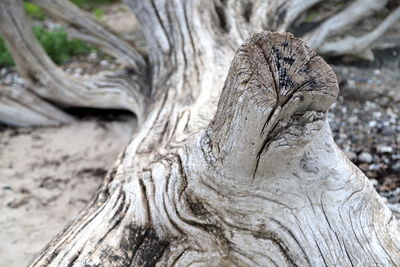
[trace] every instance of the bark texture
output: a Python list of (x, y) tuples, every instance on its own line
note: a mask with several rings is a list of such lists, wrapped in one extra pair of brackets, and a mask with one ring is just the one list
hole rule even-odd
[[(136, 62), (129, 65), (127, 69), (115, 73), (103, 72), (91, 77), (78, 79), (65, 73), (53, 63), (36, 39), (22, 8), (22, 1), (5, 0), (0, 2), (0, 31), (9, 47), (20, 74), (26, 81), (26, 86), (38, 96), (56, 103), (62, 106), (70, 106), (125, 109), (134, 112), (140, 121), (143, 119), (147, 98), (146, 70), (144, 59), (132, 46), (129, 51), (123, 50), (127, 45), (121, 40), (109, 36), (107, 30), (102, 28), (98, 25), (90, 25), (90, 19), (82, 19), (81, 23), (87, 22), (87, 26), (98, 34), (113, 40), (110, 45), (114, 46), (114, 50), (124, 54), (127, 61)], [(32, 120), (30, 125), (43, 125), (42, 120)], [(25, 109), (16, 110), (20, 117), (25, 117)], [(39, 107), (31, 106), (30, 111), (37, 110)], [(8, 113), (6, 109), (0, 106), (3, 113)], [(66, 123), (61, 118), (57, 123)], [(65, 8), (66, 14), (72, 13)], [(40, 114), (35, 115), (39, 118)]]
[[(158, 93), (158, 83), (175, 80), (181, 88), (189, 79), (199, 79), (199, 68), (207, 67), (214, 78), (223, 73), (222, 69), (227, 67), (234, 50), (247, 38), (252, 34), (264, 30), (284, 32), (299, 25), (301, 21), (314, 6), (332, 5), (328, 2), (317, 0), (235, 0), (190, 1), (186, 3), (170, 0), (163, 4), (167, 7), (160, 10), (158, 1), (143, 2), (137, 0), (125, 1), (140, 18), (144, 28), (149, 51), (139, 47), (136, 42), (128, 41), (97, 21), (88, 13), (79, 9), (68, 0), (30, 0), (40, 6), (54, 18), (65, 23), (70, 36), (88, 42), (115, 57), (125, 65), (125, 70), (114, 73), (103, 73), (87, 78), (76, 79), (65, 73), (53, 63), (40, 46), (32, 33), (29, 22), (23, 13), (22, 0), (2, 0), (0, 4), (0, 31), (11, 51), (20, 73), (26, 82), (25, 87), (37, 97), (53, 102), (53, 108), (69, 106), (127, 109), (136, 114), (140, 124), (147, 118), (150, 104)], [(374, 30), (359, 37), (348, 36), (348, 30), (363, 19), (383, 10), (389, 0), (356, 0), (352, 1), (336, 1), (340, 8), (306, 33), (300, 33), (312, 48), (323, 55), (350, 55), (366, 59), (374, 59), (370, 45), (399, 20), (399, 9), (394, 10)], [(16, 124), (23, 126), (47, 125), (40, 113), (40, 104), (36, 101), (26, 108), (16, 105), (12, 110), (0, 102), (1, 122), (10, 123), (9, 118), (17, 116), (30, 123)], [(210, 79), (209, 84), (190, 81), (194, 86), (216, 86), (218, 81)], [(210, 66), (210, 62), (201, 62), (200, 57), (206, 61), (217, 57), (219, 66)], [(57, 124), (67, 122), (60, 117), (55, 116), (51, 122)], [(186, 73), (181, 78), (171, 72)], [(195, 92), (187, 92), (191, 98), (197, 97)], [(207, 49), (219, 49), (212, 53), (203, 51)], [(199, 17), (187, 17), (188, 12)], [(191, 70), (181, 70), (182, 65)], [(219, 76), (217, 80), (222, 81), (224, 76)], [(176, 78), (167, 78), (170, 74)], [(204, 55), (197, 55), (200, 50)], [(7, 96), (0, 90), (0, 95)], [(210, 108), (210, 114), (215, 112)], [(178, 31), (175, 27), (182, 27)], [(183, 53), (176, 52), (183, 49)]]
[(326, 114), (338, 93), (336, 77), (331, 68), (302, 41), (287, 33), (263, 32), (252, 36), (235, 52), (246, 36), (262, 30), (264, 23), (271, 23), (266, 16), (280, 1), (156, 1), (127, 1), (143, 27), (149, 51), (148, 62), (151, 84), (149, 112), (140, 129), (107, 175), (102, 186), (92, 201), (60, 235), (32, 262), (31, 266), (239, 266), (325, 266), (395, 266), (400, 264), (400, 238), (399, 225), (363, 173), (346, 158), (333, 141)]

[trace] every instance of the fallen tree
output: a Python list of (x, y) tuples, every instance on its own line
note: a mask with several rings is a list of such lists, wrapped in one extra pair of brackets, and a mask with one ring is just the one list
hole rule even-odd
[[(364, 266), (395, 266), (400, 264), (400, 233), (398, 223), (362, 172), (347, 159), (333, 141), (325, 115), (338, 94), (336, 77), (331, 68), (302, 41), (287, 33), (262, 32), (243, 42), (244, 38), (268, 25), (274, 30), (284, 30), (302, 11), (320, 1), (304, 1), (308, 4), (301, 6), (299, 1), (125, 1), (134, 11), (143, 28), (148, 46), (148, 55), (133, 46), (125, 61), (129, 70), (123, 73), (129, 81), (119, 75), (114, 84), (101, 86), (98, 77), (89, 81), (73, 80), (54, 66), (30, 36), (28, 24), (21, 10), (21, 1), (0, 1), (0, 28), (12, 51), (19, 69), (32, 83), (31, 91), (55, 103), (84, 105), (102, 107), (124, 107), (136, 112), (141, 122), (139, 130), (108, 174), (93, 200), (47, 248), (32, 262), (31, 266), (123, 266), (184, 265), (229, 266), (233, 265)], [(86, 31), (95, 41), (100, 41), (99, 31), (84, 28), (90, 24), (75, 22), (75, 31)], [(115, 35), (122, 49), (128, 49), (123, 38)], [(59, 114), (65, 120), (71, 119), (64, 114)], [(119, 49), (114, 55), (125, 55)], [(317, 29), (315, 33), (328, 38)], [(355, 1), (366, 4), (373, 1)]]
[[(319, 0), (293, 0), (265, 1), (257, 0), (235, 1), (218, 0), (202, 3), (194, 1), (185, 4), (186, 23), (177, 22), (169, 10), (158, 10), (157, 5), (162, 3), (154, 2), (149, 9), (137, 0), (125, 0), (137, 16), (145, 34), (150, 54), (134, 42), (126, 40), (97, 21), (88, 13), (75, 6), (67, 0), (31, 0), (60, 22), (65, 24), (70, 36), (77, 38), (96, 46), (125, 64), (125, 69), (114, 73), (105, 72), (86, 78), (76, 78), (65, 73), (51, 61), (33, 35), (29, 22), (23, 12), (22, 1), (3, 0), (0, 4), (0, 31), (10, 49), (18, 70), (25, 81), (25, 88), (14, 88), (14, 95), (29, 91), (30, 94), (36, 96), (36, 102), (28, 101), (25, 97), (18, 100), (10, 101), (10, 87), (0, 91), (0, 121), (4, 123), (19, 126), (51, 125), (69, 122), (74, 119), (56, 107), (83, 107), (127, 109), (136, 114), (140, 124), (146, 119), (156, 86), (153, 84), (160, 72), (167, 74), (175, 69), (163, 65), (171, 62), (178, 66), (180, 61), (187, 61), (196, 50), (184, 52), (183, 59), (169, 57), (164, 53), (178, 49), (186, 49), (189, 44), (197, 41), (201, 34), (206, 38), (226, 40), (218, 44), (221, 51), (221, 56), (228, 58), (241, 43), (252, 34), (264, 30), (283, 32), (297, 26), (308, 13), (314, 14), (325, 6), (334, 6), (335, 12), (325, 12), (315, 25), (307, 31), (302, 30), (301, 36), (313, 49), (324, 55), (350, 55), (367, 59), (374, 58), (370, 45), (400, 19), (400, 7), (392, 9), (383, 21), (370, 31), (358, 36), (349, 35), (350, 30), (355, 24), (384, 9), (390, 0), (375, 0), (337, 1), (333, 4)], [(192, 34), (193, 28), (201, 26), (204, 33), (198, 31), (199, 37)], [(186, 17), (197, 12), (197, 8), (203, 9), (198, 18)], [(40, 112), (50, 108), (57, 111), (47, 115)], [(171, 1), (169, 9), (175, 9), (180, 3)], [(213, 49), (212, 45), (206, 44), (202, 49)], [(168, 29), (179, 25), (183, 29)], [(142, 13), (148, 13), (150, 17), (144, 17)], [(179, 41), (180, 45), (169, 43)], [(225, 74), (220, 69), (222, 78)], [(211, 35), (204, 31), (212, 31)]]

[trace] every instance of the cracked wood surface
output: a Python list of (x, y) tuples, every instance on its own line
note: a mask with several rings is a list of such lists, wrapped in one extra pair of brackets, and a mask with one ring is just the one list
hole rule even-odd
[[(372, 265), (395, 266), (400, 263), (398, 223), (362, 172), (348, 160), (334, 143), (326, 118), (326, 113), (338, 93), (336, 77), (330, 67), (301, 41), (291, 35), (266, 32), (255, 35), (244, 43), (235, 54), (229, 45), (221, 46), (228, 39), (232, 45), (240, 40), (236, 34), (225, 33), (226, 40), (216, 38), (221, 32), (209, 31), (210, 19), (215, 13), (197, 6), (190, 8), (190, 1), (161, 3), (157, 1), (145, 1), (136, 6), (138, 19), (149, 33), (148, 37), (154, 89), (152, 93), (155, 100), (146, 121), (109, 173), (95, 198), (61, 234), (56, 238), (30, 266), (139, 266), (148, 264), (162, 266), (262, 266), (269, 265), (324, 266), (368, 266)], [(171, 21), (179, 25), (172, 28), (166, 27)], [(229, 72), (225, 66), (233, 58)], [(221, 76), (227, 77), (223, 86)]]
[[(223, 80), (224, 74), (235, 49), (252, 34), (264, 30), (284, 32), (300, 23), (300, 19), (314, 6), (331, 5), (319, 0), (231, 0), (197, 1), (189, 0), (183, 3), (177, 0), (172, 0), (161, 2), (157, 0), (147, 1), (125, 0), (139, 19), (144, 31), (150, 53), (148, 54), (134, 42), (129, 42), (97, 21), (88, 13), (81, 10), (66, 0), (30, 0), (42, 7), (56, 19), (65, 22), (70, 36), (89, 42), (125, 63), (125, 71), (110, 74), (104, 73), (87, 78), (76, 79), (63, 72), (51, 61), (38, 44), (22, 11), (22, 1), (2, 0), (0, 29), (12, 54), (21, 75), (29, 84), (29, 89), (37, 96), (51, 101), (57, 106), (71, 106), (126, 109), (136, 114), (140, 123), (144, 121), (152, 108), (147, 109), (153, 101), (160, 101), (160, 95), (165, 96), (163, 89), (171, 86), (163, 86), (165, 82), (177, 81), (176, 88), (164, 100), (179, 98), (189, 106), (190, 102), (206, 112), (199, 117), (208, 118), (216, 111), (212, 108), (202, 109), (209, 102), (218, 100), (219, 90), (213, 90), (212, 95), (203, 88), (207, 87), (220, 88), (219, 83)], [(328, 18), (316, 28), (305, 33), (302, 37), (309, 40), (309, 45), (319, 53), (326, 55), (350, 55), (369, 60), (373, 59), (373, 52), (369, 47), (399, 19), (399, 9), (395, 10), (374, 30), (359, 38), (347, 36), (347, 28), (352, 26), (364, 18), (384, 9), (389, 0), (355, 0), (340, 4), (343, 8)], [(0, 104), (3, 122), (9, 123), (9, 118), (19, 116), (26, 122), (31, 121), (30, 125), (47, 125), (40, 112), (32, 116), (40, 107), (23, 108), (19, 105), (15, 105), (12, 111), (5, 105)], [(207, 120), (203, 118), (197, 127), (203, 127)], [(60, 116), (54, 123), (66, 123)], [(200, 90), (181, 90), (192, 87)], [(209, 79), (207, 83), (201, 79), (205, 76)], [(196, 109), (192, 114), (201, 114)], [(37, 101), (31, 104), (41, 105)], [(190, 121), (200, 122), (196, 118)], [(173, 121), (169, 126), (177, 124)], [(199, 99), (205, 100), (200, 104)], [(346, 37), (342, 38), (344, 32)]]
[[(0, 1), (0, 29), (9, 45), (20, 72), (34, 84), (37, 95), (65, 104), (104, 107), (121, 107), (133, 110), (144, 123), (108, 174), (94, 199), (59, 236), (32, 262), (31, 266), (128, 266), (157, 265), (254, 266), (258, 265), (337, 266), (396, 266), (400, 264), (398, 224), (365, 176), (347, 159), (334, 143), (326, 118), (326, 112), (335, 99), (338, 91), (335, 75), (327, 64), (301, 41), (289, 34), (264, 32), (255, 35), (242, 44), (245, 38), (255, 32), (260, 32), (266, 25), (274, 29), (292, 21), (303, 11), (296, 1), (196, 1), (126, 0), (143, 27), (149, 51), (145, 69), (139, 54), (130, 54), (131, 65), (136, 71), (111, 74), (79, 81), (68, 76), (54, 65), (35, 41), (22, 10), (22, 1)], [(385, 1), (380, 1), (377, 8), (363, 7), (368, 13), (380, 8)], [(42, 107), (39, 111), (52, 109), (50, 105), (37, 101)], [(54, 119), (68, 119), (63, 113), (54, 113)], [(99, 38), (103, 29), (91, 33)], [(365, 13), (350, 19), (353, 23)], [(309, 0), (307, 6), (320, 2)], [(355, 3), (367, 3), (372, 1), (360, 0)]]
[[(24, 13), (22, 1), (17, 1), (5, 0), (0, 2), (0, 31), (8, 46), (15, 62), (20, 75), (24, 78), (27, 83), (27, 87), (38, 96), (51, 101), (62, 106), (71, 106), (105, 108), (124, 109), (130, 110), (137, 115), (140, 123), (144, 118), (144, 113), (147, 102), (147, 94), (146, 90), (148, 86), (145, 81), (144, 68), (139, 60), (133, 67), (140, 68), (140, 72), (133, 69), (128, 69), (112, 73), (108, 72), (103, 72), (88, 78), (75, 78), (65, 73), (50, 59), (41, 46), (34, 35), (29, 22)], [(44, 125), (43, 121), (39, 119), (41, 114), (37, 113), (34, 117), (29, 117), (33, 120), (30, 125)], [(26, 109), (15, 109), (14, 113), (22, 117), (26, 114)], [(32, 112), (41, 108), (39, 107), (28, 107)], [(1, 112), (9, 112), (5, 107), (0, 106)], [(58, 123), (66, 123), (65, 119), (60, 119)], [(59, 109), (57, 113), (63, 113)], [(100, 27), (96, 28), (101, 31)]]
[(65, 21), (73, 30), (66, 28), (69, 30), (70, 37), (79, 39), (92, 44), (98, 48), (117, 58), (134, 69), (136, 73), (140, 73), (146, 75), (146, 63), (144, 57), (144, 52), (140, 50), (139, 46), (132, 42), (129, 42), (118, 34), (113, 32), (92, 17), (91, 14), (82, 10), (69, 1), (65, 0), (31, 0), (31, 2), (35, 3), (57, 19)]

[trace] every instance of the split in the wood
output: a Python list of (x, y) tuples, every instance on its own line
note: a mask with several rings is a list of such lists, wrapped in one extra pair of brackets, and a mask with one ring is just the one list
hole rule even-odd
[[(140, 265), (145, 261), (153, 264), (186, 266), (196, 264), (225, 266), (292, 265), (302, 266), (395, 265), (400, 262), (398, 224), (363, 173), (348, 160), (334, 143), (326, 118), (326, 112), (338, 94), (337, 81), (332, 69), (302, 41), (289, 34), (265, 32), (255, 35), (243, 44), (236, 53), (223, 88), (216, 113), (209, 125), (198, 131), (186, 132), (175, 131), (168, 140), (184, 140), (179, 142), (167, 141), (159, 136), (158, 127), (177, 127), (167, 124), (150, 124), (141, 129), (110, 172), (98, 196), (56, 240), (38, 257), (32, 266), (73, 264), (106, 265)], [(164, 109), (170, 110), (168, 119), (180, 112), (179, 108), (187, 103), (171, 102), (156, 107), (148, 117), (156, 120)]]

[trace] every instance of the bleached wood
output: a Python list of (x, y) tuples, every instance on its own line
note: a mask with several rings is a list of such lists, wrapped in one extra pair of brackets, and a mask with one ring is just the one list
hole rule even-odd
[(113, 73), (109, 73), (105, 72), (88, 78), (75, 78), (65, 73), (57, 66), (50, 59), (36, 39), (28, 22), (26, 17), (23, 12), (22, 1), (17, 1), (5, 0), (0, 2), (0, 30), (9, 48), (21, 76), (25, 79), (36, 94), (44, 98), (66, 106), (74, 106), (104, 108), (117, 108), (130, 110), (135, 113), (140, 121), (142, 121), (146, 102), (146, 97), (148, 85), (145, 83), (143, 69), (139, 74), (131, 70), (126, 70)]
[[(67, 23), (70, 36), (92, 43), (125, 63), (128, 68), (127, 72), (114, 73), (111, 78), (103, 74), (86, 79), (77, 79), (65, 74), (53, 64), (34, 39), (28, 23), (22, 13), (21, 1), (4, 0), (2, 9), (7, 15), (2, 18), (3, 31), (17, 64), (19, 70), (38, 96), (48, 99), (60, 105), (105, 108), (121, 108), (130, 110), (138, 116), (139, 122), (144, 120), (147, 113), (146, 109), (157, 84), (150, 84), (149, 77), (163, 72), (167, 75), (172, 54), (167, 62), (147, 61), (147, 57), (155, 57), (157, 61), (160, 50), (164, 53), (181, 45), (193, 42), (192, 29), (183, 27), (181, 35), (190, 37), (181, 40), (182, 44), (168, 44), (171, 40), (180, 39), (175, 36), (168, 41), (163, 31), (171, 31), (165, 27), (175, 26), (175, 17), (164, 17), (169, 13), (149, 14), (149, 19), (143, 19), (141, 23), (152, 23), (158, 20), (165, 22), (161, 29), (153, 27), (154, 32), (149, 32), (144, 34), (157, 35), (157, 39), (147, 35), (148, 46), (152, 51), (149, 55), (133, 42), (129, 42), (97, 21), (88, 13), (81, 10), (66, 0), (32, 0), (54, 17)], [(214, 11), (200, 13), (198, 18), (185, 18), (185, 20), (195, 20), (197, 25), (208, 20), (207, 25), (199, 34), (206, 36), (205, 32), (210, 32), (207, 38), (218, 39), (217, 46), (221, 48), (223, 54), (230, 53), (252, 34), (266, 29), (274, 31), (285, 31), (303, 13), (316, 4), (325, 5), (323, 1), (315, 0), (300, 1), (294, 0), (247, 0), (243, 1), (225, 0), (188, 2), (185, 8), (193, 7)], [(340, 41), (329, 41), (328, 37), (340, 35), (352, 24), (384, 7), (388, 0), (357, 0), (344, 9), (327, 20), (314, 31), (304, 36), (319, 53), (330, 55), (352, 55), (370, 60), (374, 56), (370, 49), (362, 49), (366, 44), (371, 45), (374, 40), (384, 33), (394, 16), (389, 17), (377, 29), (356, 42), (350, 37)], [(157, 1), (143, 4), (139, 1), (125, 1), (136, 12), (147, 12), (147, 5), (152, 3), (157, 6)], [(168, 1), (164, 3), (172, 9), (179, 5)], [(185, 57), (197, 51), (186, 51), (181, 56)], [(7, 21), (7, 17), (14, 17), (15, 22)], [(354, 43), (357, 49), (347, 49)], [(179, 66), (189, 66), (187, 57), (185, 63)], [(153, 78), (159, 84), (162, 79)], [(186, 44), (184, 50), (189, 49)], [(181, 60), (175, 57), (176, 62)], [(182, 25), (179, 21), (176, 25)]]
[[(143, 122), (135, 136), (109, 172), (95, 197), (31, 264), (31, 266), (244, 266), (287, 265), (308, 266), (396, 266), (400, 264), (399, 225), (363, 173), (346, 158), (333, 141), (326, 114), (338, 93), (336, 77), (331, 68), (302, 41), (287, 33), (262, 32), (245, 39), (264, 28), (279, 28), (280, 20), (270, 16), (278, 12), (282, 22), (291, 3), (283, 0), (265, 1), (125, 0), (142, 26), (149, 52), (144, 73), (126, 71), (88, 80), (77, 80), (66, 75), (52, 63), (34, 39), (22, 10), (21, 1), (0, 1), (0, 28), (12, 52), (21, 74), (33, 84), (38, 95), (63, 104), (126, 108), (137, 113)], [(367, 13), (375, 9), (369, 5), (362, 10)]]
[(365, 59), (370, 60), (374, 59), (372, 51), (370, 49), (371, 44), (384, 34), (387, 30), (400, 20), (400, 8), (397, 8), (387, 16), (383, 22), (377, 27), (372, 31), (362, 36), (357, 37), (349, 36), (339, 40), (325, 43), (319, 48), (320, 52), (326, 55), (356, 55)]
[[(61, 235), (60, 234), (30, 266), (84, 265), (95, 266), (139, 266), (145, 264), (163, 266), (256, 266), (260, 265), (341, 266), (395, 265), (399, 263), (399, 230), (397, 222), (367, 179), (343, 154), (334, 143), (326, 119), (326, 112), (335, 99), (338, 91), (336, 78), (330, 67), (301, 41), (289, 34), (263, 33), (256, 35), (242, 45), (236, 53), (228, 74), (223, 65), (233, 56), (230, 47), (216, 45), (227, 42), (214, 37), (221, 34), (219, 30), (202, 32), (211, 26), (208, 18), (201, 20), (200, 13), (205, 17), (213, 12), (196, 5), (190, 7), (187, 1), (169, 3), (155, 2), (141, 2), (136, 15), (147, 32), (158, 33), (147, 35), (153, 70), (154, 102), (148, 118), (108, 175), (94, 200)], [(176, 27), (166, 27), (172, 17)], [(228, 75), (224, 84), (219, 78)], [(227, 32), (225, 36), (238, 36)], [(216, 110), (216, 98), (220, 102)]]
[(303, 13), (318, 3), (322, 1), (320, 0), (294, 0), (290, 1), (283, 1), (283, 2), (280, 7), (281, 10), (284, 10), (284, 15), (281, 15), (281, 21), (276, 22), (277, 26), (277, 31), (282, 32), (283, 32), (287, 31), (289, 27), (299, 16), (299, 15)]
[(30, 1), (38, 5), (51, 15), (66, 22), (70, 26), (69, 35), (72, 38), (76, 38), (92, 44), (104, 51), (114, 56), (122, 62), (130, 66), (138, 73), (142, 73), (146, 71), (146, 63), (144, 57), (144, 52), (133, 42), (126, 41), (123, 37), (118, 34), (113, 32), (100, 22), (95, 20), (90, 13), (83, 11), (67, 0), (32, 0)]
[(322, 23), (319, 27), (312, 32), (306, 35), (305, 39), (310, 46), (318, 51), (318, 48), (325, 42), (327, 38), (337, 33), (341, 33), (347, 27), (376, 12), (380, 10), (387, 4), (388, 0), (356, 0), (350, 4), (345, 8)]
[(28, 126), (41, 126), (58, 125), (62, 123), (69, 123), (73, 121), (72, 117), (66, 114), (50, 104), (39, 98), (28, 90), (20, 87), (0, 87), (0, 123), (21, 127)]

